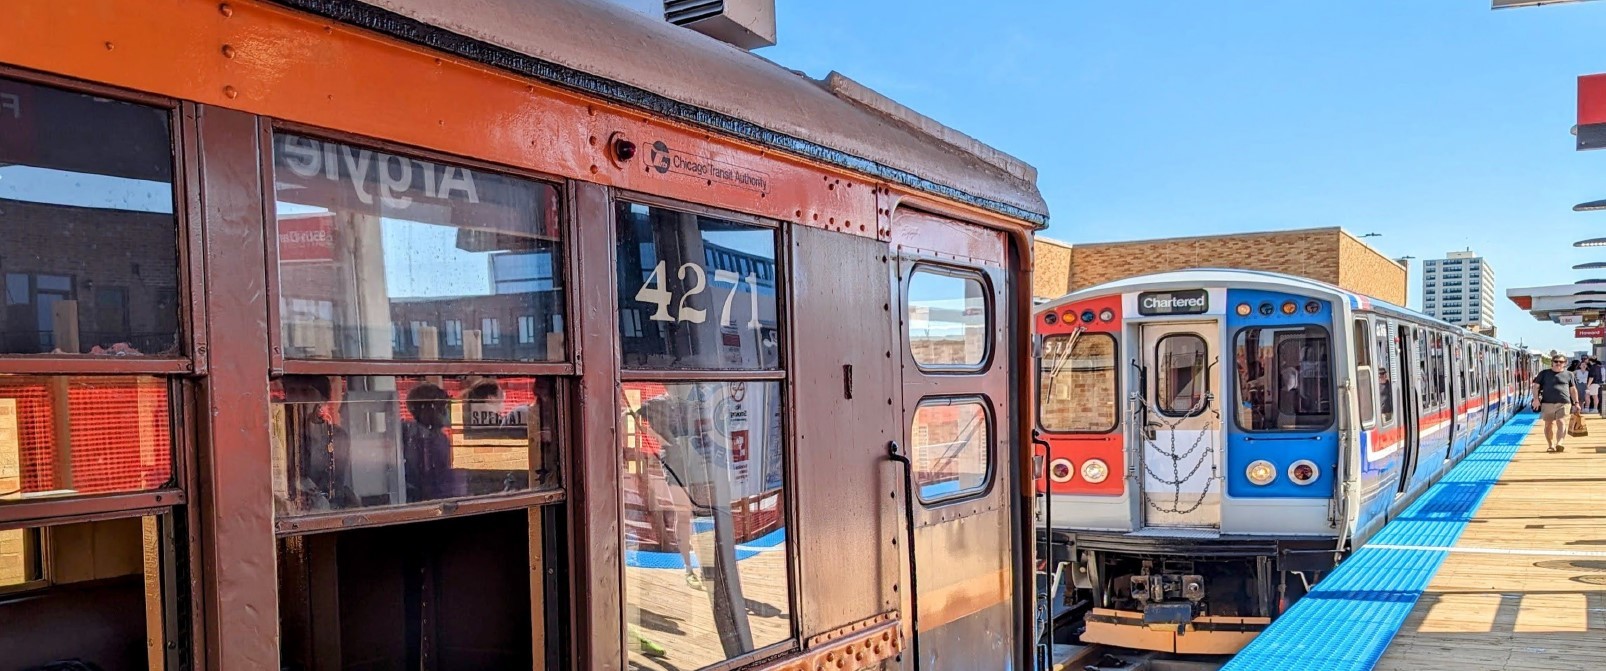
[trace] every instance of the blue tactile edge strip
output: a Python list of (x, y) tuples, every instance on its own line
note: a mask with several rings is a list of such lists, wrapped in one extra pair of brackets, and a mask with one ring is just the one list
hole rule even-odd
[(1428, 585), (1453, 546), (1529, 432), (1537, 415), (1520, 415), (1506, 423), (1369, 541), (1381, 547), (1361, 547), (1231, 660), (1221, 671), (1368, 671), (1374, 667)]

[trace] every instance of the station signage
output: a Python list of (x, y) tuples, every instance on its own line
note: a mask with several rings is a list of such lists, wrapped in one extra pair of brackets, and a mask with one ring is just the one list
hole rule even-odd
[(1575, 328), (1575, 337), (1580, 338), (1606, 338), (1606, 326), (1592, 326), (1590, 327), (1579, 327)]
[(1155, 316), (1193, 314), (1202, 314), (1209, 311), (1208, 291), (1202, 289), (1163, 292), (1146, 292), (1138, 294), (1138, 313), (1144, 316)]
[(1557, 318), (1560, 325), (1581, 325), (1583, 322), (1583, 317), (1580, 315), (1562, 315)]

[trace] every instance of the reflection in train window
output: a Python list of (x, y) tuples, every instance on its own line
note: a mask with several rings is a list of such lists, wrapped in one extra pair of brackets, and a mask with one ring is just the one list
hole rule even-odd
[(1356, 319), (1353, 324), (1353, 343), (1356, 360), (1357, 381), (1356, 388), (1357, 406), (1361, 427), (1365, 429), (1373, 428), (1376, 423), (1376, 377), (1372, 362), (1368, 322), (1363, 319)]
[(53, 497), (145, 491), (171, 486), (173, 478), (173, 445), (168, 382), (162, 378), (143, 376), (12, 376), (0, 376), (0, 504)]
[(1116, 342), (1113, 336), (1103, 333), (1084, 333), (1079, 336), (1052, 336), (1044, 340), (1039, 379), (1041, 404), (1039, 422), (1044, 430), (1061, 432), (1108, 432), (1115, 428), (1117, 421), (1117, 371)]
[(921, 401), (914, 414), (911, 424), (910, 453), (914, 462), (914, 478), (921, 502), (932, 503), (985, 491), (990, 483), (992, 434), (991, 419), (983, 400), (975, 397), (926, 399)]
[[(274, 135), (275, 187), (281, 332), (286, 358), (557, 361), (564, 360), (562, 259), (558, 191), (540, 182), (283, 133)], [(496, 328), (528, 317), (517, 340), (464, 327), (465, 322), (483, 328), (487, 316), (496, 316)], [(392, 332), (395, 322), (413, 324), (413, 328)]]
[(284, 515), (410, 503), (555, 487), (559, 484), (555, 396), (551, 379), (523, 377), (439, 377), (287, 375), (273, 383), (272, 423), (274, 491), (278, 512)]
[(1170, 416), (1191, 416), (1206, 410), (1205, 400), (1209, 392), (1207, 345), (1201, 336), (1189, 333), (1178, 333), (1164, 336), (1156, 343), (1156, 359), (1158, 366), (1156, 374), (1156, 405), (1162, 414)]
[(1394, 383), (1391, 374), (1397, 361), (1397, 351), (1393, 348), (1387, 333), (1388, 329), (1385, 323), (1377, 321), (1376, 326), (1377, 382), (1379, 393), (1378, 409), (1381, 425), (1385, 427), (1392, 426), (1395, 418)]
[[(778, 382), (624, 382), (622, 388), (623, 485), (626, 526), (625, 596), (628, 650), (633, 663), (690, 670), (710, 666), (792, 637), (791, 591), (788, 577), (785, 481), (781, 386)], [(663, 662), (647, 664), (649, 657)]]
[(780, 366), (778, 292), (781, 288), (777, 271), (776, 230), (655, 206), (622, 202), (617, 203), (617, 255), (621, 345), (625, 369), (773, 370)]
[(1328, 332), (1320, 326), (1290, 326), (1292, 327), (1245, 328), (1237, 332), (1235, 357), (1245, 363), (1239, 370), (1236, 420), (1241, 429), (1254, 431), (1299, 430), (1309, 431), (1324, 429), (1332, 422), (1333, 406)]
[(988, 303), (985, 286), (976, 274), (929, 266), (917, 266), (909, 279), (907, 318), (909, 345), (914, 359), (921, 368), (955, 368), (974, 370), (983, 366), (987, 357), (990, 333)]
[(0, 129), (0, 239), (0, 255), (4, 260), (4, 310), (0, 314), (0, 354), (66, 353), (123, 356), (179, 356), (178, 223), (174, 215), (173, 160), (170, 113), (164, 110), (0, 78), (0, 100), (15, 101), (15, 109), (5, 109), (6, 120), (17, 119), (15, 133)]

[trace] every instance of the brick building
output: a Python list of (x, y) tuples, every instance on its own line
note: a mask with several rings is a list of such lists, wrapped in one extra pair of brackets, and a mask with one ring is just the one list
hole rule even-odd
[(1070, 245), (1039, 237), (1035, 244), (1034, 296), (1052, 299), (1076, 290), (1132, 276), (1193, 268), (1232, 268), (1269, 271), (1311, 278), (1402, 306), (1407, 302), (1407, 269), (1402, 262), (1391, 259), (1338, 226), (1322, 228)]

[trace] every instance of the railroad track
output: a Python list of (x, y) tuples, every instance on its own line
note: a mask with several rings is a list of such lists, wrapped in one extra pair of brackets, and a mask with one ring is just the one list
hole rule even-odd
[(1134, 650), (1102, 645), (1062, 645), (1053, 645), (1053, 663), (1046, 671), (1217, 671), (1230, 657), (1224, 656), (1179, 655), (1149, 651)]

